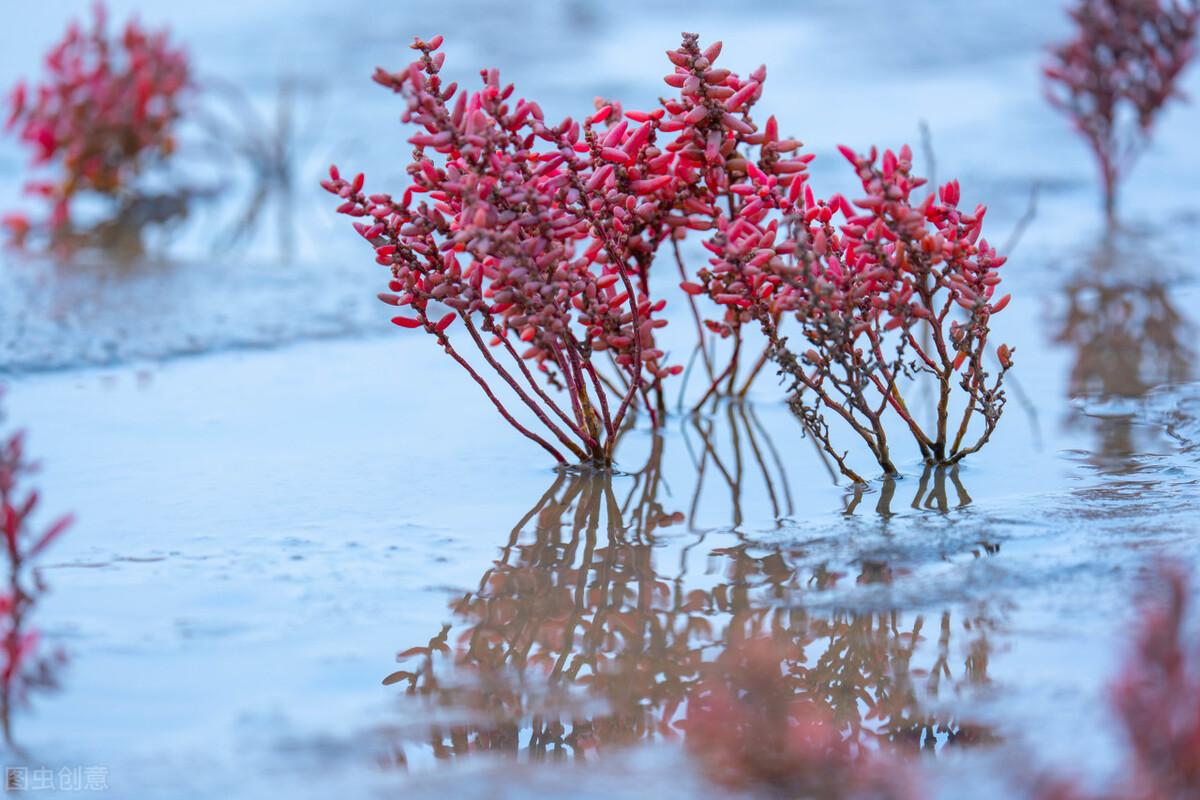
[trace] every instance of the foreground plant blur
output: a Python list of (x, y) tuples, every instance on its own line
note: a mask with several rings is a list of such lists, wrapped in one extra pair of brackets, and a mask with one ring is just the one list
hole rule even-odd
[(39, 492), (24, 487), (23, 483), (38, 467), (25, 456), (24, 433), (18, 432), (0, 439), (0, 522), (4, 536), (4, 549), (7, 569), (5, 586), (0, 589), (0, 634), (3, 650), (0, 666), (0, 720), (6, 743), (15, 749), (12, 734), (11, 715), (14, 708), (26, 702), (32, 689), (54, 686), (53, 672), (63, 659), (62, 653), (39, 656), (39, 633), (28, 626), (28, 617), (46, 587), (32, 563), (71, 525), (72, 517), (67, 514), (43, 528), (35, 528), (31, 521), (39, 502)]
[(1123, 726), (1128, 748), (1128, 759), (1119, 777), (1110, 788), (1097, 795), (1077, 788), (1063, 779), (1050, 779), (1037, 789), (1037, 800), (1187, 800), (1200, 796), (1200, 643), (1188, 639), (1186, 626), (1191, 589), (1188, 575), (1179, 568), (1163, 565), (1157, 569), (1154, 590), (1143, 604), (1136, 640), (1113, 691), (1113, 705)]
[(1193, 42), (1200, 19), (1200, 5), (1194, 0), (1079, 0), (1068, 9), (1076, 28), (1075, 38), (1054, 48), (1044, 71), (1050, 103), (1069, 116), (1073, 125), (1092, 150), (1101, 173), (1104, 207), (1110, 221), (1116, 217), (1118, 186), (1149, 143), (1154, 124), (1169, 101), (1178, 95), (1177, 81), (1194, 54)]
[(24, 214), (9, 214), (3, 222), (18, 243), (34, 231), (54, 237), (70, 227), (72, 201), (81, 193), (92, 193), (119, 203), (127, 199), (138, 176), (170, 157), (175, 148), (175, 125), (181, 113), (181, 94), (189, 84), (189, 67), (185, 54), (170, 43), (166, 31), (148, 32), (135, 20), (128, 21), (119, 37), (108, 34), (105, 7), (97, 2), (90, 29), (73, 22), (62, 40), (45, 56), (46, 77), (31, 89), (22, 81), (13, 89), (8, 124), (32, 150), (31, 166), (56, 168), (56, 176), (26, 183), (25, 192), (44, 199), (51, 206), (48, 220), (33, 222)]

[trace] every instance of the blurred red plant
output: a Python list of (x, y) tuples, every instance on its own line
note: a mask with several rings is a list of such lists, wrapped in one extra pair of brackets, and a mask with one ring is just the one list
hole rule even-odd
[(1087, 141), (1100, 167), (1106, 213), (1110, 220), (1115, 219), (1118, 186), (1148, 142), (1157, 117), (1170, 99), (1178, 95), (1177, 80), (1193, 56), (1193, 42), (1200, 17), (1200, 5), (1194, 0), (1078, 0), (1068, 11), (1077, 28), (1075, 38), (1054, 48), (1044, 71), (1048, 101), (1069, 116), (1075, 128)]
[(8, 582), (0, 591), (0, 634), (2, 638), (3, 656), (0, 666), (0, 719), (6, 742), (12, 745), (11, 712), (14, 705), (24, 701), (30, 688), (51, 683), (50, 677), (54, 664), (62, 660), (61, 653), (40, 659), (37, 655), (39, 636), (37, 631), (28, 629), (27, 618), (45, 587), (36, 571), (29, 575), (31, 564), (72, 524), (72, 515), (61, 517), (43, 529), (33, 529), (31, 519), (38, 506), (39, 496), (37, 490), (22, 490), (21, 482), (36, 471), (37, 465), (26, 458), (23, 432), (18, 432), (0, 440), (0, 524), (3, 530)]
[(842, 736), (833, 720), (812, 700), (795, 696), (785, 672), (801, 659), (770, 638), (751, 638), (721, 652), (723, 679), (706, 678), (688, 697), (687, 718), (680, 724), (686, 731), (686, 745), (712, 779), (731, 788), (742, 789), (765, 786), (789, 795), (822, 800), (914, 800), (921, 795), (912, 772), (882, 752), (865, 749), (852, 739)]
[(1156, 568), (1154, 592), (1143, 602), (1137, 640), (1113, 689), (1112, 700), (1126, 735), (1131, 762), (1112, 787), (1098, 794), (1090, 793), (1070, 781), (1052, 776), (1035, 786), (1032, 795), (1039, 800), (1192, 800), (1200, 796), (1200, 642), (1188, 643), (1185, 628), (1190, 590), (1188, 575), (1180, 568), (1165, 564)]
[(135, 19), (127, 22), (120, 36), (109, 36), (104, 4), (96, 3), (90, 29), (72, 21), (64, 37), (45, 57), (46, 77), (31, 90), (21, 81), (12, 89), (7, 127), (32, 149), (31, 166), (58, 165), (56, 177), (26, 183), (25, 193), (45, 199), (52, 209), (47, 222), (34, 225), (25, 214), (10, 214), (2, 221), (14, 240), (21, 242), (35, 228), (53, 235), (71, 223), (71, 203), (78, 193), (88, 191), (114, 199), (129, 191), (132, 182), (152, 163), (168, 158), (175, 149), (174, 127), (181, 113), (181, 94), (190, 82), (186, 53), (170, 44), (167, 31), (147, 32)]
[(1124, 724), (1134, 760), (1131, 788), (1126, 796), (1140, 800), (1177, 800), (1200, 797), (1200, 646), (1186, 644), (1185, 627), (1189, 590), (1187, 576), (1179, 569), (1164, 566), (1161, 570), (1161, 597), (1144, 608), (1137, 644), (1114, 689), (1114, 702)]

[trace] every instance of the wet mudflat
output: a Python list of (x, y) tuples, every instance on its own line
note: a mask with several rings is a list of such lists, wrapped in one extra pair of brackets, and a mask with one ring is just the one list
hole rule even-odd
[[(802, 9), (775, 3), (734, 17), (719, 8), (656, 4), (635, 21), (591, 2), (505, 8), (461, 3), (379, 14), (365, 39), (363, 21), (301, 3), (279, 34), (320, 31), (300, 54), (271, 44), (246, 81), (265, 110), (277, 101), (280, 75), (299, 78), (298, 116), (339, 120), (301, 129), (291, 255), (281, 259), (277, 223), (264, 221), (237, 248), (216, 256), (200, 246), (200, 227), (235, 224), (241, 210), (231, 202), (184, 221), (155, 257), (56, 265), (7, 254), (0, 275), (0, 347), (9, 419), (29, 429), (45, 496), (81, 520), (44, 565), (50, 592), (36, 612), (42, 635), (69, 655), (49, 690), (12, 715), (13, 734), (32, 765), (105, 765), (115, 796), (529, 796), (718, 796), (680, 747), (690, 697), (705, 676), (739, 669), (737, 644), (756, 633), (777, 642), (789, 658), (789, 690), (822, 704), (861, 746), (913, 755), (928, 797), (1019, 797), (1010, 781), (1045, 767), (1101, 784), (1118, 767), (1122, 741), (1106, 697), (1135, 628), (1135, 601), (1158, 559), (1195, 562), (1200, 391), (1195, 380), (1197, 165), (1187, 139), (1200, 122), (1196, 106), (1176, 107), (1125, 192), (1125, 230), (1103, 233), (1087, 156), (1038, 96), (1039, 48), (1061, 31), (1058, 11), (987, 2), (952, 11), (924, 2), (889, 20), (833, 3)], [(927, 471), (908, 453), (904, 478), (856, 490), (836, 481), (764, 376), (748, 401), (672, 417), (658, 435), (642, 419), (622, 437), (618, 475), (557, 473), (477, 402), (475, 386), (422, 341), (392, 333), (372, 296), (383, 277), (308, 185), (332, 153), (352, 152), (390, 181), (388, 153), (402, 147), (397, 105), (365, 80), (375, 63), (402, 65), (409, 35), (445, 32), (451, 67), (464, 77), (491, 62), (558, 116), (602, 93), (645, 107), (660, 93), (661, 54), (684, 28), (724, 40), (731, 64), (769, 64), (767, 105), (817, 153), (813, 182), (837, 184), (833, 147), (851, 130), (883, 145), (919, 144), (918, 121), (928, 121), (939, 174), (959, 176), (968, 199), (988, 202), (996, 241), (1015, 228), (1038, 184), (1037, 213), (1004, 269), (1015, 300), (998, 327), (1019, 356), (1018, 383), (994, 444), (955, 470)], [(206, 16), (165, 6), (143, 10), (189, 31), (214, 72), (236, 65), (269, 5)], [(668, 310), (677, 352), (687, 352), (686, 308)], [(37, 17), (29, 38), (54, 36), (62, 20)], [(897, 24), (929, 48), (895, 48)], [(0, 170), (14, 175), (20, 161), (6, 142)], [(20, 70), (16, 57), (3, 62), (5, 82)]]

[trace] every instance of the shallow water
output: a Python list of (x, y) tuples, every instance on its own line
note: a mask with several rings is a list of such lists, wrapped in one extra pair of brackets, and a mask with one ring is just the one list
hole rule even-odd
[[(57, 684), (13, 715), (14, 736), (30, 765), (104, 765), (115, 797), (408, 796), (717, 796), (678, 744), (687, 693), (750, 630), (794, 645), (795, 691), (823, 703), (863, 746), (913, 754), (930, 797), (1020, 797), (1011, 780), (1047, 768), (1101, 783), (1120, 767), (1122, 741), (1106, 699), (1136, 622), (1135, 601), (1157, 557), (1195, 563), (1200, 393), (1195, 377), (1197, 165), (1186, 131), (1200, 128), (1200, 108), (1176, 106), (1125, 190), (1127, 232), (1101, 237), (1089, 156), (1039, 97), (1036, 68), (1040, 48), (1064, 29), (1056, 8), (917, 2), (885, 19), (866, 3), (767, 4), (735, 14), (716, 4), (642, 3), (636, 15), (581, 1), (522, 6), (463, 2), (343, 14), (315, 2), (190, 9), (144, 2), (144, 18), (173, 23), (207, 71), (240, 81), (268, 115), (282, 75), (296, 78), (298, 130), (286, 259), (274, 209), (235, 248), (214, 251), (210, 234), (236, 222), (246, 195), (200, 209), (156, 243), (156, 257), (53, 265), (6, 254), (0, 266), (0, 355), (8, 420), (29, 429), (46, 502), (80, 518), (45, 560), (50, 587), (33, 623), (69, 656)], [(1015, 300), (996, 326), (1018, 355), (1017, 386), (994, 443), (958, 470), (924, 474), (910, 453), (906, 478), (857, 492), (836, 483), (764, 378), (746, 405), (724, 405), (704, 417), (673, 416), (658, 437), (642, 423), (623, 438), (617, 477), (561, 475), (477, 402), (475, 386), (422, 342), (390, 333), (373, 294), (382, 277), (312, 183), (330, 156), (382, 183), (400, 181), (398, 105), (365, 79), (374, 63), (404, 64), (408, 36), (443, 30), (453, 73), (494, 62), (553, 115), (573, 112), (599, 93), (646, 106), (681, 27), (724, 39), (729, 65), (770, 67), (764, 103), (817, 154), (813, 182), (827, 191), (846, 183), (833, 145), (917, 142), (919, 121), (930, 123), (940, 177), (959, 176), (966, 198), (990, 204), (989, 236), (1003, 242), (1040, 183), (1037, 215), (1004, 271)], [(18, 12), (24, 33), (4, 32), (0, 80), (22, 73), (80, 3)], [(682, 306), (671, 316), (674, 349), (686, 353), (688, 326)], [(17, 176), (20, 155), (6, 139), (0, 147), (0, 175)], [(449, 654), (403, 658), (444, 631)], [(216, 180), (198, 158), (188, 178)], [(1200, 69), (1184, 87), (1200, 97)]]

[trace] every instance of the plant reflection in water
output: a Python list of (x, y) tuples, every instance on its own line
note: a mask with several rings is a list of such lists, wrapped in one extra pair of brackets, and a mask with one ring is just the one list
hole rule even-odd
[(1159, 450), (1155, 443), (1139, 441), (1139, 435), (1153, 435), (1153, 429), (1142, 426), (1146, 404), (1159, 389), (1169, 391), (1193, 379), (1195, 354), (1189, 343), (1192, 331), (1175, 295), (1180, 282), (1172, 277), (1163, 258), (1154, 253), (1152, 237), (1139, 231), (1125, 230), (1111, 232), (1066, 282), (1062, 290), (1063, 308), (1057, 319), (1055, 339), (1072, 350), (1068, 390), (1077, 403), (1068, 424), (1094, 426), (1099, 440), (1087, 460), (1108, 474), (1135, 474), (1145, 467), (1141, 455)]
[[(734, 762), (754, 773), (779, 769), (743, 756), (763, 730), (730, 739), (728, 752), (714, 757), (706, 720), (716, 697), (755, 698), (748, 719), (773, 704), (791, 710), (781, 718), (787, 726), (815, 720), (835, 737), (801, 737), (856, 761), (868, 753), (924, 750), (993, 740), (991, 730), (965, 722), (945, 705), (959, 691), (988, 684), (989, 634), (996, 622), (986, 614), (956, 620), (948, 611), (935, 619), (894, 609), (807, 608), (796, 599), (834, 588), (842, 575), (823, 566), (801, 566), (805, 553), (797, 547), (760, 544), (734, 531), (721, 533), (731, 544), (713, 547), (714, 534), (680, 532), (686, 517), (660, 503), (662, 441), (656, 438), (647, 464), (633, 475), (562, 473), (515, 527), (476, 589), (451, 602), (452, 620), (425, 644), (399, 653), (400, 668), (383, 681), (405, 688), (409, 725), (394, 731), (386, 764), (406, 768), (413, 747), (427, 746), (438, 759), (461, 758), (474, 751), (504, 753), (534, 760), (584, 758), (616, 746), (681, 739), (713, 761)], [(740, 458), (721, 460), (709, 423), (698, 421), (700, 465), (713, 464), (733, 493), (735, 525), (740, 516), (736, 500), (746, 470)], [(752, 437), (753, 418), (740, 407), (730, 412), (733, 439)], [(890, 582), (889, 564), (866, 561), (857, 583)], [(769, 673), (779, 676), (748, 693), (765, 656), (773, 660)], [(760, 468), (763, 448), (750, 447)], [(779, 475), (764, 480), (786, 486)]]
[(1072, 396), (1087, 395), (1138, 399), (1160, 384), (1190, 380), (1194, 355), (1188, 345), (1189, 328), (1170, 293), (1173, 282), (1156, 259), (1147, 255), (1150, 244), (1133, 235), (1110, 234), (1083, 266), (1070, 277), (1063, 289), (1065, 305), (1055, 338), (1074, 349), (1068, 388)]

